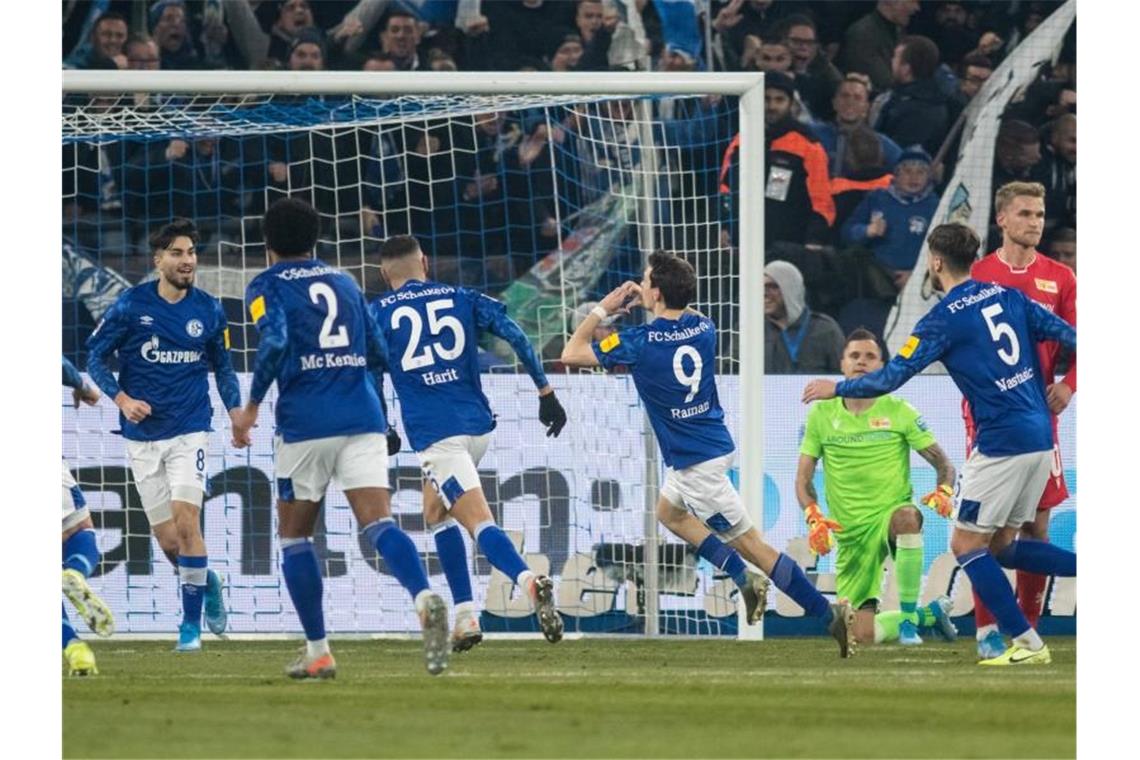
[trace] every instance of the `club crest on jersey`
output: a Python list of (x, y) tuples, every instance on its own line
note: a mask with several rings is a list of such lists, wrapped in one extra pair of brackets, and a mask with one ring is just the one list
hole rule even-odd
[(620, 336), (615, 332), (601, 341), (599, 345), (600, 348), (603, 353), (608, 353), (618, 346), (620, 343)]
[(891, 420), (887, 417), (874, 417), (869, 419), (869, 426), (873, 429), (877, 430), (882, 429), (889, 429), (891, 426)]
[(905, 359), (909, 359), (917, 348), (921, 340), (916, 335), (911, 335), (899, 350), (899, 355)]
[(1052, 280), (1046, 280), (1038, 278), (1035, 278), (1035, 283), (1038, 291), (1055, 294), (1059, 292), (1057, 282)]
[(204, 331), (204, 325), (199, 319), (191, 319), (186, 323), (185, 328), (188, 335), (195, 338), (200, 337)]
[(139, 323), (145, 326), (150, 326), (154, 323), (154, 318), (149, 315), (141, 315), (139, 318)]

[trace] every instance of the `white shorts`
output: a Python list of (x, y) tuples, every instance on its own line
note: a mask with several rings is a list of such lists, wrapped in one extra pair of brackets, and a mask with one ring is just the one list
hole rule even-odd
[(491, 433), (476, 436), (464, 435), (449, 437), (436, 442), (423, 451), (417, 453), (424, 476), (442, 497), (447, 509), (451, 509), (461, 496), (468, 491), (481, 487), (477, 466), (489, 447)]
[(62, 462), (62, 530), (66, 531), (76, 526), (89, 517), (89, 511), (86, 505), (85, 499), (77, 483), (65, 462)]
[(331, 479), (335, 477), (342, 491), (346, 491), (362, 488), (389, 488), (387, 441), (384, 435), (377, 433), (365, 433), (348, 436), (337, 436), (287, 443), (279, 435), (274, 438), (276, 476), (279, 500), (288, 501), (320, 501), (325, 495)]
[(1035, 519), (1037, 508), (1050, 476), (1054, 460), (1053, 450), (1048, 450), (1011, 456), (991, 457), (974, 450), (960, 472), (955, 500), (957, 526), (968, 531), (987, 533), (1006, 527), (1020, 526)]
[(727, 542), (742, 535), (751, 528), (752, 524), (740, 496), (727, 476), (727, 471), (733, 460), (733, 453), (679, 470), (666, 467), (666, 478), (660, 492), (661, 496), (679, 508), (687, 509), (711, 530)]
[(209, 434), (205, 432), (196, 432), (158, 441), (127, 441), (126, 446), (132, 472), (149, 523), (153, 526), (173, 519), (171, 501), (175, 500), (201, 507), (205, 493)]

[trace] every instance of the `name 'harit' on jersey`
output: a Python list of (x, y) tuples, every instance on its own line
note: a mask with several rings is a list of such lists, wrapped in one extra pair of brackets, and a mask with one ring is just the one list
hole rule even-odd
[(976, 448), (987, 456), (1008, 456), (1053, 449), (1052, 420), (1045, 397), (1045, 385), (1052, 378), (1042, 378), (1036, 345), (1041, 341), (1057, 341), (1074, 348), (1077, 336), (1073, 328), (1017, 290), (970, 279), (954, 287), (918, 324), (899, 352), (880, 372), (838, 384), (838, 395), (868, 397), (889, 392), (935, 361), (941, 361), (973, 409), (977, 427)]
[(505, 304), (473, 290), (430, 281), (410, 280), (396, 291), (374, 299), (371, 305), (373, 315), (386, 340), (390, 362), (389, 372), (401, 404), (401, 415), (412, 449), (422, 451), (439, 440), (458, 435), (484, 435), (496, 427), (490, 404), (481, 386), (478, 350), (479, 333), (488, 331), (509, 341), (539, 388), (548, 385), (540, 364), (525, 336), (507, 315)]
[(319, 438), (385, 432), (386, 424), (370, 368), (383, 366), (386, 360), (382, 339), (368, 311), (362, 291), (350, 276), (318, 259), (281, 261), (265, 270), (250, 282), (246, 294), (247, 309), (261, 336), (250, 398), (259, 403), (274, 380), (277, 384), (276, 423), (278, 433), (288, 443)]
[(687, 310), (676, 320), (660, 317), (647, 324), (622, 330), (593, 345), (594, 352), (600, 364), (608, 370), (620, 365), (629, 367), (637, 390), (646, 408), (666, 465), (678, 470), (731, 453), (735, 448), (718, 399), (715, 376), (717, 338), (715, 324), (708, 318)]
[[(146, 401), (151, 409), (149, 416), (135, 424), (120, 413), (121, 431), (126, 439), (140, 441), (167, 440), (187, 433), (211, 431), (212, 410), (209, 397), (208, 373), (211, 365), (215, 368), (218, 391), (227, 409), (240, 405), (238, 381), (228, 353), (229, 341), (226, 318), (220, 302), (203, 290), (191, 286), (185, 297), (173, 304), (159, 296), (158, 281), (148, 281), (128, 289), (105, 314), (88, 340), (88, 372), (105, 395), (113, 400), (120, 390), (133, 398)], [(117, 381), (110, 368), (109, 359), (117, 352), (119, 373)]]

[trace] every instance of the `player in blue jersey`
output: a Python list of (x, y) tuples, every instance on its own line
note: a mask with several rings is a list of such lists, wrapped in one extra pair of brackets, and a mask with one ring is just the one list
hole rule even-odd
[[(207, 374), (212, 366), (219, 395), (232, 420), (240, 407), (239, 383), (229, 356), (229, 333), (221, 301), (194, 286), (199, 235), (191, 220), (177, 219), (157, 230), (149, 240), (158, 277), (126, 290), (103, 317), (88, 340), (88, 372), (103, 393), (119, 407), (121, 428), (135, 483), (152, 530), (167, 556), (176, 564), (180, 576), (183, 614), (176, 651), (200, 651), (203, 601), (207, 625), (216, 635), (224, 632), (227, 618), (219, 575), (207, 567), (207, 551), (199, 523), (206, 485), (206, 467), (212, 415)], [(117, 353), (119, 367), (117, 380), (108, 362)]]
[[(101, 558), (97, 545), (94, 527), (83, 494), (64, 461), (62, 468), (62, 590), (89, 628), (101, 636), (110, 636), (114, 630), (113, 614), (108, 606), (89, 586), (86, 579), (95, 569)], [(63, 606), (62, 617), (62, 644), (69, 675), (98, 675), (94, 654), (87, 643), (79, 638)], [(74, 407), (78, 408), (81, 403), (95, 406), (102, 395), (97, 389), (87, 384), (71, 362), (62, 358), (63, 385), (73, 388)]]
[(1050, 652), (1022, 613), (1002, 567), (1067, 577), (1076, 575), (1076, 554), (1042, 541), (1015, 537), (1022, 524), (1033, 521), (1053, 463), (1052, 422), (1045, 394), (1045, 379), (1040, 376), (1037, 342), (1056, 341), (1075, 351), (1076, 335), (1073, 327), (1017, 290), (971, 279), (970, 270), (980, 245), (978, 236), (966, 225), (946, 224), (935, 227), (928, 238), (931, 282), (946, 295), (918, 324), (899, 352), (883, 369), (845, 381), (813, 380), (804, 388), (804, 403), (833, 397), (870, 398), (890, 393), (936, 360), (942, 362), (973, 410), (976, 427), (975, 446), (961, 472), (955, 499), (958, 518), (950, 546), (976, 591), (1014, 643), (1003, 655), (979, 662), (983, 665), (1049, 664)]
[[(696, 275), (690, 264), (666, 251), (651, 254), (640, 285), (629, 281), (608, 294), (574, 332), (563, 351), (562, 361), (571, 367), (628, 367), (654, 430), (667, 471), (657, 506), (657, 517), (666, 528), (698, 549), (698, 555), (730, 575), (740, 590), (750, 624), (760, 619), (766, 607), (767, 582), (748, 571), (741, 554), (764, 572), (773, 583), (811, 615), (822, 619), (839, 643), (841, 658), (854, 652), (854, 612), (846, 599), (832, 605), (818, 592), (795, 561), (762, 541), (727, 473), (736, 450), (718, 400), (715, 377), (717, 339), (714, 322), (687, 306), (696, 295)], [(599, 342), (591, 343), (593, 330), (604, 317), (628, 312), (628, 305), (636, 300), (655, 317), (646, 324), (622, 330)]]
[(563, 622), (555, 607), (553, 580), (532, 572), (502, 529), (495, 524), (476, 469), (488, 446), (495, 421), (480, 382), (478, 344), (480, 334), (487, 331), (510, 343), (538, 389), (539, 417), (549, 436), (558, 436), (567, 418), (524, 331), (507, 316), (504, 304), (470, 289), (430, 281), (427, 259), (413, 236), (394, 236), (381, 249), (381, 272), (394, 291), (375, 299), (371, 308), (391, 352), (390, 374), (400, 401), (404, 427), (424, 473), (424, 509), (457, 609), (452, 645), (457, 652), (467, 650), (482, 639), (473, 603), (465, 548), (458, 525), (468, 530), (491, 565), (513, 580), (530, 598), (545, 638), (553, 644), (562, 638)]
[(387, 360), (383, 338), (369, 312), (362, 291), (351, 277), (313, 256), (320, 226), (316, 210), (300, 199), (283, 198), (266, 210), (263, 227), (269, 267), (248, 284), (245, 303), (260, 336), (249, 400), (235, 424), (235, 434), (248, 435), (271, 384), (277, 382), (275, 460), (283, 576), (307, 639), (305, 650), (285, 671), (293, 678), (332, 678), (337, 670), (325, 635), (321, 572), (311, 538), (328, 485), (334, 476), (345, 494), (363, 534), (412, 597), (423, 627), (426, 667), (434, 676), (447, 666), (447, 610), (442, 599), (430, 590), (425, 568), (410, 537), (399, 528), (391, 515), (385, 415), (377, 392)]

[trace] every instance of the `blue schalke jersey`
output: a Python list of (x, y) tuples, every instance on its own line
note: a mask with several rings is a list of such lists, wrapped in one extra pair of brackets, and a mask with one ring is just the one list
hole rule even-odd
[[(166, 440), (184, 434), (211, 430), (212, 410), (209, 397), (208, 370), (213, 365), (219, 394), (227, 410), (240, 406), (239, 386), (229, 355), (229, 337), (226, 319), (220, 301), (201, 290), (192, 286), (178, 303), (170, 303), (158, 294), (158, 281), (149, 281), (128, 289), (105, 314), (87, 341), (89, 375), (108, 398), (113, 400), (120, 390), (133, 398), (148, 403), (152, 413), (139, 423), (131, 423), (120, 413), (121, 432), (126, 439), (142, 441)], [(110, 369), (109, 360), (117, 352), (120, 373), (117, 380)]]
[(941, 361), (971, 406), (977, 426), (976, 448), (988, 456), (1008, 456), (1053, 449), (1052, 421), (1045, 397), (1045, 383), (1051, 379), (1041, 377), (1036, 345), (1042, 341), (1058, 341), (1075, 350), (1076, 336), (1074, 328), (1015, 289), (969, 279), (953, 288), (918, 324), (899, 352), (884, 368), (857, 379), (840, 382), (836, 390), (838, 396), (866, 398), (890, 393), (934, 361)]
[(285, 442), (368, 433), (383, 433), (387, 426), (378, 395), (374, 375), (382, 371), (386, 360), (382, 338), (368, 312), (362, 291), (349, 275), (316, 258), (283, 260), (269, 267), (250, 282), (246, 292), (246, 305), (260, 335), (250, 399), (260, 404), (272, 383), (277, 381), (276, 427)]
[(677, 321), (660, 317), (648, 324), (623, 330), (591, 345), (601, 366), (607, 369), (622, 365), (630, 368), (638, 393), (647, 411), (666, 465), (674, 469), (683, 469), (734, 452), (735, 446), (724, 421), (724, 413), (719, 403), (715, 379), (716, 353), (716, 327), (710, 319), (687, 310)]
[(395, 291), (375, 299), (370, 306), (388, 346), (392, 381), (401, 403), (401, 414), (411, 447), (418, 452), (445, 438), (460, 435), (482, 435), (491, 431), (495, 424), (488, 400), (481, 386), (478, 347), (480, 334), (486, 331), (504, 339), (512, 346), (538, 389), (549, 384), (531, 344), (519, 326), (507, 316), (504, 304), (474, 290), (428, 281), (410, 280)]

